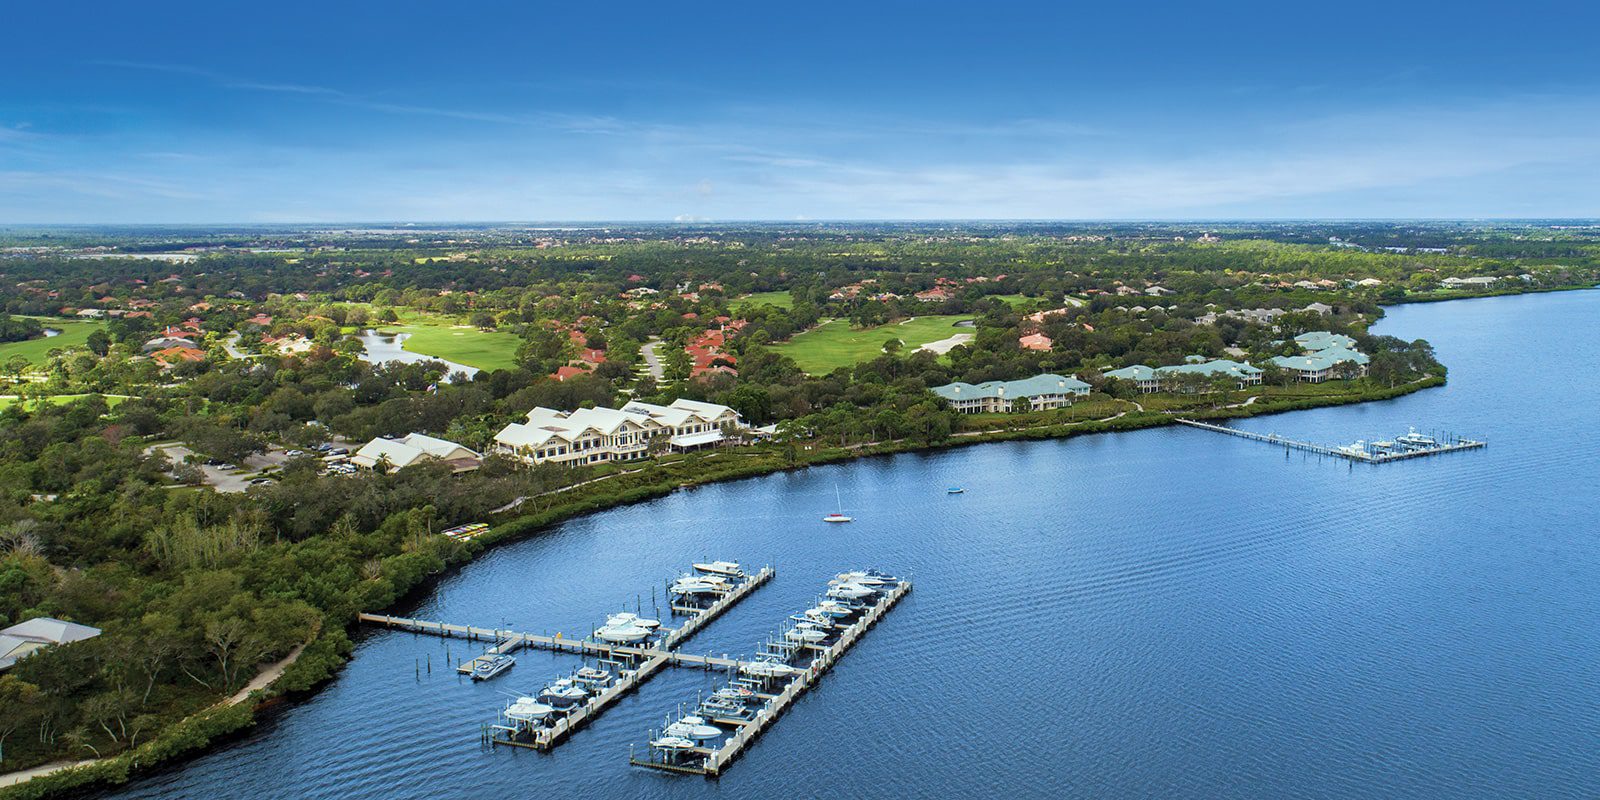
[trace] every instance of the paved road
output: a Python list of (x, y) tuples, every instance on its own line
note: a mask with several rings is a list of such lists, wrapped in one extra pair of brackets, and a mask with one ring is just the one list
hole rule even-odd
[(659, 382), (664, 378), (664, 368), (657, 350), (660, 340), (657, 336), (652, 338), (641, 346), (640, 353), (645, 360), (648, 372), (652, 378)]

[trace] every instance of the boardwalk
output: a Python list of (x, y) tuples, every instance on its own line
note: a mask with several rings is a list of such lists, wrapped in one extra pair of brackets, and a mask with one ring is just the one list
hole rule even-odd
[(1367, 463), (1378, 464), (1458, 451), (1483, 448), (1487, 442), (1462, 439), (1395, 452), (1376, 452), (1332, 447), (1294, 440), (1274, 434), (1261, 434), (1215, 424), (1176, 418), (1177, 423), (1187, 426), (1303, 451)]

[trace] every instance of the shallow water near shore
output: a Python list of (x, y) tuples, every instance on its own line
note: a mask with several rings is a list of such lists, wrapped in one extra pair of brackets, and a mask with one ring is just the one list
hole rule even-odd
[[(722, 558), (777, 565), (779, 575), (687, 643), (687, 652), (746, 654), (842, 569), (871, 566), (912, 575), (916, 589), (715, 782), (628, 767), (628, 747), (720, 676), (669, 668), (548, 754), (480, 747), (479, 733), (516, 690), (531, 690), (580, 663), (575, 657), (525, 651), (509, 674), (479, 685), (459, 679), (449, 665), (480, 646), (391, 631), (363, 630), (352, 663), (314, 698), (272, 715), (245, 739), (106, 795), (121, 798), (429, 798), (443, 795), (689, 798), (711, 796), (948, 798), (1008, 794), (1019, 797), (1595, 797), (1600, 789), (1600, 513), (1594, 504), (1600, 459), (1591, 434), (1600, 388), (1600, 292), (1586, 291), (1394, 307), (1375, 332), (1432, 341), (1450, 372), (1450, 384), (1391, 401), (1238, 420), (1236, 426), (1328, 444), (1392, 437), (1410, 427), (1488, 439), (1488, 449), (1377, 466), (1324, 458), (1198, 430), (1170, 428), (1042, 442), (998, 443), (872, 459), (709, 486), (571, 521), (539, 537), (495, 549), (444, 580), (420, 602), (392, 613), (467, 624), (583, 636), (609, 612), (653, 604), (667, 579), (694, 561)], [(853, 525), (826, 526), (837, 484)]]

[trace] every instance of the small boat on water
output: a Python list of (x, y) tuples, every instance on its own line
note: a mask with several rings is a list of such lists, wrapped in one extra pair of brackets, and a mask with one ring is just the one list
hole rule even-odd
[(694, 741), (678, 736), (664, 736), (662, 737), (650, 740), (649, 745), (654, 748), (657, 748), (668, 751), (674, 751), (691, 750), (698, 746)]
[(849, 582), (829, 587), (826, 595), (832, 598), (853, 601), (860, 600), (870, 597), (876, 593), (875, 589), (858, 583)]
[(472, 680), (477, 681), (487, 680), (496, 676), (511, 668), (515, 663), (515, 658), (504, 653), (479, 657), (474, 663), (470, 676)]
[(957, 486), (951, 486), (946, 489), (946, 493), (951, 495), (958, 494), (963, 494), (965, 490), (961, 487)]
[(588, 695), (587, 691), (574, 680), (569, 678), (562, 678), (547, 686), (540, 692), (537, 699), (558, 709), (564, 709), (585, 701)]
[(738, 703), (748, 703), (758, 699), (754, 691), (746, 687), (734, 685), (730, 685), (716, 690), (712, 695), (712, 699)]
[(725, 594), (733, 590), (733, 586), (723, 578), (713, 575), (683, 575), (674, 581), (669, 590), (671, 594), (683, 596), (701, 596)]
[(506, 708), (503, 713), (506, 719), (514, 723), (521, 723), (525, 725), (541, 723), (551, 715), (555, 710), (552, 706), (539, 702), (537, 698), (524, 696), (518, 698)]
[(630, 624), (637, 627), (641, 627), (653, 630), (660, 627), (661, 623), (658, 619), (643, 618), (632, 613), (622, 612), (608, 617), (605, 625), (610, 626), (618, 626)]
[(595, 632), (595, 637), (605, 642), (616, 644), (628, 644), (637, 643), (648, 639), (652, 633), (652, 629), (628, 623), (620, 625), (609, 625), (598, 628)]
[(748, 720), (755, 715), (755, 710), (744, 702), (713, 697), (701, 703), (697, 712), (707, 718), (720, 719)]
[(794, 667), (774, 660), (759, 660), (742, 664), (739, 668), (741, 673), (755, 677), (764, 678), (773, 678), (784, 677), (796, 674), (802, 671)]
[(1408, 433), (1396, 437), (1395, 442), (1400, 445), (1412, 449), (1424, 449), (1439, 446), (1436, 438), (1419, 433), (1414, 426), (1408, 426)]
[(803, 627), (797, 626), (785, 633), (785, 638), (792, 641), (810, 644), (817, 644), (828, 638), (828, 634), (823, 630), (813, 627)]
[(842, 572), (830, 581), (830, 585), (838, 585), (846, 583), (853, 583), (871, 587), (893, 586), (900, 582), (899, 578), (874, 570)]
[(837, 599), (820, 600), (814, 610), (833, 618), (839, 620), (856, 614), (860, 609)]
[(689, 715), (681, 718), (677, 721), (666, 726), (663, 732), (667, 737), (677, 737), (697, 741), (701, 741), (722, 735), (724, 731), (708, 724), (704, 717)]
[(738, 562), (726, 561), (713, 561), (704, 563), (696, 563), (692, 565), (694, 569), (703, 573), (737, 578), (745, 575)]
[(853, 518), (844, 514), (842, 508), (842, 500), (839, 494), (837, 483), (835, 486), (836, 494), (836, 507), (838, 510), (823, 517), (823, 521), (830, 523), (845, 523), (852, 522)]
[(588, 687), (605, 687), (611, 683), (614, 676), (608, 671), (592, 667), (585, 666), (576, 671), (573, 676), (573, 680)]

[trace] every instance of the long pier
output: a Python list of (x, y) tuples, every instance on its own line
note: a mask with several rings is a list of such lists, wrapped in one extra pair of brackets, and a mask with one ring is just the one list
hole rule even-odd
[(1173, 421), (1182, 425), (1303, 451), (1366, 463), (1377, 464), (1486, 447), (1486, 441), (1463, 439), (1395, 452), (1373, 452), (1365, 450), (1349, 450), (1295, 440), (1273, 434), (1262, 434), (1215, 424), (1178, 418)]
[(910, 580), (902, 580), (889, 592), (883, 595), (840, 635), (837, 641), (827, 646), (801, 645), (800, 649), (818, 652), (804, 669), (775, 695), (758, 695), (766, 701), (760, 710), (749, 720), (715, 719), (711, 721), (736, 729), (717, 748), (696, 747), (685, 750), (703, 757), (699, 763), (634, 758), (630, 753), (630, 764), (682, 774), (697, 774), (713, 777), (719, 775), (799, 697), (817, 683), (827, 670), (912, 589)]
[[(640, 645), (615, 644), (583, 638), (570, 638), (529, 633), (367, 613), (358, 614), (358, 621), (425, 634), (494, 642), (485, 655), (506, 654), (522, 648), (535, 648), (635, 663), (635, 668), (620, 671), (615, 682), (549, 727), (536, 730), (530, 742), (492, 735), (490, 743), (549, 750), (623, 696), (651, 678), (665, 665), (684, 665), (712, 669), (737, 670), (744, 662), (734, 658), (682, 653), (673, 649), (775, 576), (775, 568), (767, 566), (746, 578), (708, 607), (691, 609), (695, 613), (680, 626), (666, 633), (657, 643)], [(458, 671), (469, 673), (477, 657), (458, 666)]]

